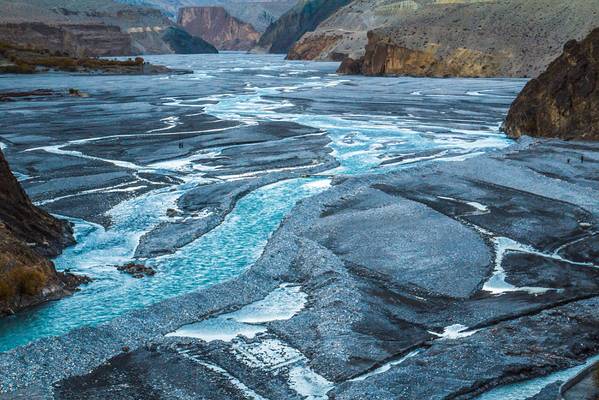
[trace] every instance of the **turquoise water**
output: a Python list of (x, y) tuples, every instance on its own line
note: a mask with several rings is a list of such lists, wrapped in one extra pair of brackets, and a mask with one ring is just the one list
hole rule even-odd
[(546, 386), (559, 381), (566, 381), (572, 378), (585, 368), (599, 361), (599, 354), (586, 360), (585, 364), (553, 373), (544, 377), (516, 383), (499, 387), (489, 391), (478, 397), (477, 400), (525, 400), (537, 394)]
[[(149, 61), (195, 70), (192, 75), (151, 77), (86, 77), (52, 74), (0, 79), (0, 88), (77, 87), (93, 95), (83, 104), (62, 103), (0, 106), (0, 112), (27, 119), (22, 130), (28, 134), (47, 133), (57, 126), (55, 136), (66, 144), (77, 141), (68, 137), (69, 129), (77, 130), (92, 117), (93, 137), (84, 139), (100, 147), (109, 135), (142, 135), (133, 125), (129, 130), (115, 119), (120, 115), (144, 115), (149, 134), (162, 131), (176, 139), (178, 117), (203, 118), (207, 115), (259, 130), (262, 123), (275, 121), (292, 122), (318, 129), (329, 136), (333, 155), (341, 165), (325, 175), (379, 173), (425, 162), (456, 162), (481, 153), (506, 146), (510, 143), (498, 128), (512, 100), (525, 82), (519, 80), (427, 79), (342, 77), (335, 74), (336, 63), (285, 62), (280, 56), (234, 54), (148, 57)], [(189, 189), (206, 182), (201, 165), (189, 162), (201, 153), (142, 165), (124, 160), (95, 158), (139, 171), (163, 169), (181, 180), (165, 188), (154, 190), (116, 205), (107, 213), (113, 223), (108, 229), (84, 220), (74, 219), (78, 244), (66, 250), (55, 262), (58, 268), (91, 276), (94, 281), (72, 296), (2, 320), (0, 324), (0, 352), (44, 337), (63, 334), (75, 328), (101, 323), (127, 312), (237, 276), (259, 257), (268, 239), (297, 201), (326, 189), (329, 179), (294, 179), (263, 187), (242, 198), (220, 226), (173, 254), (146, 261), (158, 271), (153, 278), (134, 279), (117, 271), (113, 266), (132, 260), (140, 237), (166, 219), (166, 209), (176, 207), (176, 200)], [(13, 128), (0, 126), (0, 143), (4, 135), (16, 133)], [(70, 156), (90, 159), (90, 155), (70, 151)], [(57, 146), (46, 146), (46, 152), (66, 151)], [(50, 124), (45, 121), (53, 115), (61, 115), (60, 120)]]
[[(220, 226), (172, 255), (161, 257), (152, 263), (157, 271), (156, 277), (141, 279), (126, 279), (112, 266), (132, 257), (131, 247), (119, 239), (121, 229), (116, 225), (113, 230), (106, 231), (101, 227), (80, 221), (76, 224), (78, 245), (68, 249), (56, 262), (58, 268), (70, 267), (71, 271), (85, 274), (97, 280), (92, 285), (71, 297), (39, 307), (23, 314), (11, 324), (11, 319), (0, 327), (0, 334), (4, 339), (1, 344), (3, 350), (27, 343), (40, 337), (60, 334), (81, 326), (81, 320), (93, 325), (108, 320), (122, 313), (234, 277), (258, 258), (270, 235), (298, 200), (324, 190), (328, 184), (327, 179), (296, 179), (281, 182), (263, 187), (242, 198)], [(147, 212), (147, 200), (156, 201), (155, 196), (150, 196), (130, 203), (131, 211), (127, 232), (139, 232), (147, 228), (152, 214)], [(11, 334), (9, 339), (6, 334), (5, 329)]]

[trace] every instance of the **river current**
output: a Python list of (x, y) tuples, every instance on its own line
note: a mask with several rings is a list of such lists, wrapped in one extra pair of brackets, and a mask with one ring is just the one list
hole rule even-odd
[[(59, 98), (32, 102), (23, 101), (0, 104), (0, 142), (20, 180), (39, 205), (46, 206), (70, 198), (76, 203), (77, 195), (56, 189), (69, 180), (69, 174), (40, 184), (43, 168), (34, 173), (25, 167), (32, 154), (85, 160), (130, 170), (136, 174), (151, 173), (178, 178), (168, 185), (143, 191), (111, 206), (106, 213), (112, 223), (103, 225), (80, 217), (67, 206), (53, 212), (74, 222), (77, 243), (55, 260), (56, 267), (91, 276), (94, 281), (72, 296), (0, 321), (0, 352), (44, 337), (61, 335), (73, 329), (98, 324), (129, 311), (235, 277), (259, 257), (267, 241), (297, 201), (326, 189), (332, 176), (387, 172), (431, 162), (459, 162), (466, 158), (508, 146), (510, 142), (499, 130), (509, 105), (524, 84), (524, 80), (379, 78), (340, 76), (335, 73), (337, 63), (287, 62), (282, 56), (227, 53), (218, 55), (170, 56), (147, 57), (148, 61), (195, 71), (187, 75), (151, 76), (75, 76), (63, 74), (45, 74), (25, 77), (7, 76), (0, 78), (0, 90), (59, 89), (77, 88), (90, 95), (82, 99)], [(271, 122), (295, 124), (325, 132), (338, 166), (314, 176), (284, 180), (260, 187), (241, 198), (219, 226), (171, 254), (145, 260), (158, 271), (154, 278), (134, 279), (116, 270), (113, 265), (131, 261), (141, 236), (166, 219), (166, 209), (176, 209), (177, 198), (206, 181), (206, 171), (215, 172), (220, 166), (202, 165), (202, 160), (219, 155), (220, 147), (179, 156), (165, 155), (144, 163), (134, 162), (130, 156), (135, 150), (135, 139), (150, 135), (174, 138), (191, 133), (187, 125), (210, 118), (210, 123), (198, 122), (192, 133), (197, 136), (225, 129), (229, 135), (249, 127), (258, 131)], [(120, 152), (102, 157), (100, 146), (112, 139), (127, 139)], [(114, 185), (88, 190), (135, 193), (138, 187)], [(62, 147), (74, 144), (100, 147), (94, 154)], [(223, 174), (222, 182), (251, 177)], [(78, 171), (78, 180), (88, 172)]]

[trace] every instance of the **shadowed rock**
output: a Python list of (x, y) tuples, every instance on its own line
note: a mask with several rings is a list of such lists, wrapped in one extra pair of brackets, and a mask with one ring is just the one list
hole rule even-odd
[(528, 83), (512, 105), (503, 128), (512, 137), (516, 138), (524, 135), (586, 140), (599, 140), (599, 29), (595, 29), (587, 38), (580, 42), (570, 41), (565, 45), (563, 54), (551, 64), (545, 72)]

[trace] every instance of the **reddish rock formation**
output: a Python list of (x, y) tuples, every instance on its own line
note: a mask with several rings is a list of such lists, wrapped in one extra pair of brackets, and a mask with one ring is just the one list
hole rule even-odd
[(56, 299), (72, 293), (80, 283), (85, 282), (86, 278), (78, 277), (72, 274), (57, 272), (52, 263), (45, 256), (57, 256), (64, 247), (74, 242), (70, 225), (53, 217), (33, 205), (10, 170), (8, 164), (0, 150), (0, 316), (15, 312), (20, 309), (46, 301)]
[(599, 27), (581, 42), (571, 41), (565, 45), (563, 54), (549, 65), (548, 69), (537, 78), (528, 83), (512, 105), (503, 128), (512, 137), (516, 138), (524, 135), (548, 137), (558, 137), (564, 139), (599, 140)]
[(249, 50), (255, 45), (260, 37), (260, 34), (251, 25), (229, 15), (223, 7), (185, 7), (180, 9), (178, 19), (178, 23), (188, 32), (192, 35), (200, 37), (212, 44), (219, 50)]

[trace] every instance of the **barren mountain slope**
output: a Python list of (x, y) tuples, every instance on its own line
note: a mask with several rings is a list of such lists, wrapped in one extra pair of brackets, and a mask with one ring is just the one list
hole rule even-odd
[(329, 59), (340, 59), (347, 56), (356, 59), (366, 53), (366, 32), (371, 31), (369, 42), (370, 51), (363, 74), (403, 74), (433, 76), (445, 75), (484, 76), (535, 76), (545, 69), (549, 62), (559, 55), (564, 44), (571, 39), (581, 39), (599, 24), (599, 2), (584, 0), (565, 2), (558, 0), (517, 0), (432, 2), (427, 0), (411, 0), (395, 2), (372, 0), (355, 0), (325, 21), (312, 33), (306, 34), (290, 52), (290, 58)]

